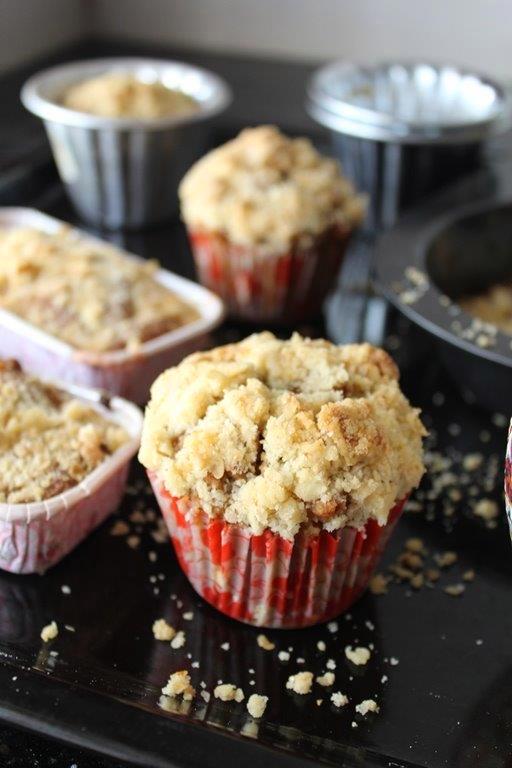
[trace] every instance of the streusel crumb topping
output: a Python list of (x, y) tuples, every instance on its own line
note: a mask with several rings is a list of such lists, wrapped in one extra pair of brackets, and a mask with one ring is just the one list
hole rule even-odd
[(94, 244), (64, 226), (58, 233), (50, 235), (33, 229), (23, 228), (7, 229), (0, 232), (0, 307), (12, 312), (48, 333), (78, 349), (99, 352), (121, 349), (136, 350), (146, 341), (197, 319), (197, 311), (154, 279), (158, 266), (155, 262), (143, 262), (129, 258), (113, 247), (103, 244)]
[(82, 112), (109, 118), (126, 118), (153, 119), (177, 115), (189, 114), (198, 110), (199, 106), (195, 100), (181, 91), (168, 88), (159, 82), (144, 82), (130, 74), (111, 72), (79, 83), (69, 88), (64, 95), (61, 103), (67, 108)]
[(370, 517), (384, 524), (393, 505), (417, 485), (423, 473), (421, 438), (426, 433), (417, 414), (399, 389), (397, 367), (384, 351), (366, 344), (338, 346), (326, 341), (305, 339), (296, 334), (289, 341), (280, 341), (268, 332), (248, 337), (243, 342), (192, 355), (161, 375), (154, 383), (144, 425), (140, 460), (150, 470), (157, 471), (168, 492), (213, 517), (223, 516), (228, 522), (249, 526), (257, 535), (268, 528), (290, 539), (306, 524), (333, 530), (349, 525), (361, 528)]
[(356, 194), (350, 181), (343, 176), (339, 164), (332, 159), (320, 155), (307, 138), (292, 139), (285, 136), (274, 126), (262, 126), (244, 130), (233, 140), (207, 154), (190, 169), (179, 186), (183, 218), (190, 229), (217, 233), (228, 237), (231, 242), (243, 245), (256, 245), (274, 250), (287, 249), (296, 237), (317, 234), (332, 226), (338, 226), (350, 230), (363, 219), (365, 208), (364, 198)]
[(129, 439), (126, 431), (83, 402), (70, 397), (67, 393), (23, 373), (19, 365), (13, 361), (0, 361), (0, 503), (26, 503), (48, 499), (76, 485), (118, 448)]

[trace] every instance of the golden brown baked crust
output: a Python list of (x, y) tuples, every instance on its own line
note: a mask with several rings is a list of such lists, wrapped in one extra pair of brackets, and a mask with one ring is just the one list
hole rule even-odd
[(253, 245), (273, 251), (288, 249), (295, 238), (314, 236), (333, 226), (339, 226), (348, 232), (363, 220), (365, 199), (355, 194), (352, 184), (343, 176), (338, 162), (319, 154), (307, 138), (289, 139), (272, 126), (262, 126), (242, 131), (237, 138), (210, 152), (193, 166), (183, 179), (179, 189), (183, 218), (189, 229), (217, 233), (240, 245)]
[(78, 111), (109, 118), (128, 118), (153, 119), (188, 114), (199, 110), (199, 105), (195, 100), (181, 91), (168, 88), (159, 82), (146, 83), (129, 74), (121, 73), (108, 73), (79, 83), (69, 88), (62, 99), (63, 106)]
[(31, 229), (17, 228), (0, 232), (0, 307), (13, 312), (27, 321), (78, 349), (97, 352), (104, 352), (119, 349), (135, 350), (145, 341), (196, 320), (198, 315), (195, 309), (180, 299), (153, 278), (158, 267), (155, 262), (143, 263), (125, 256), (116, 249), (107, 245), (94, 245), (64, 226), (58, 234), (50, 235)]
[(24, 373), (15, 361), (0, 361), (0, 503), (26, 503), (51, 498), (76, 485), (118, 448), (129, 439), (124, 429), (102, 417), (97, 411), (80, 401), (72, 398), (65, 392)]
[(333, 530), (349, 525), (361, 528), (370, 517), (384, 524), (393, 505), (417, 485), (423, 473), (421, 439), (425, 432), (416, 411), (399, 390), (397, 368), (386, 353), (367, 344), (338, 347), (326, 341), (305, 339), (296, 334), (289, 341), (280, 341), (268, 332), (246, 338), (243, 342), (192, 355), (161, 375), (154, 384), (145, 417), (140, 459), (148, 469), (157, 471), (170, 494), (186, 498), (212, 516), (223, 516), (228, 522), (247, 525), (257, 534), (268, 528), (290, 539), (306, 524)]

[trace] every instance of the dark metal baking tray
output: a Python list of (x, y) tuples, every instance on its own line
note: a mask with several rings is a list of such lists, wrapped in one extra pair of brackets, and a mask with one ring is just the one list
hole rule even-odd
[[(504, 768), (512, 763), (512, 666), (509, 643), (512, 630), (512, 555), (503, 513), (492, 531), (470, 513), (467, 492), (451, 517), (443, 515), (444, 495), (426, 503), (421, 512), (404, 514), (384, 559), (390, 564), (409, 536), (421, 536), (431, 552), (454, 549), (460, 560), (442, 579), (444, 584), (460, 580), (461, 571), (474, 567), (477, 576), (462, 598), (449, 597), (440, 586), (415, 592), (403, 584), (393, 584), (385, 596), (364, 595), (333, 635), (325, 625), (302, 631), (266, 632), (276, 644), (275, 652), (266, 652), (255, 644), (258, 631), (225, 618), (198, 598), (180, 571), (170, 545), (153, 540), (154, 524), (131, 522), (130, 517), (138, 507), (157, 509), (141, 470), (134, 461), (132, 479), (138, 490), (127, 495), (119, 512), (141, 544), (132, 550), (125, 538), (110, 535), (114, 517), (44, 577), (0, 574), (0, 719), (133, 765), (150, 766), (297, 766), (317, 763), (336, 766), (451, 767)], [(403, 385), (413, 401), (422, 407), (428, 424), (436, 434), (437, 451), (481, 452), (501, 463), (507, 433), (502, 421), (496, 427), (485, 411), (467, 406), (447, 379), (429, 339), (399, 318), (393, 318), (386, 338), (403, 371)], [(210, 689), (219, 678), (270, 696), (267, 712), (259, 724), (252, 723), (243, 706), (216, 701), (164, 709), (159, 706), (160, 690), (171, 672), (198, 660), (200, 669), (190, 669), (196, 683), (203, 679)], [(109, 235), (110, 240), (144, 256), (158, 258), (166, 267), (191, 277), (193, 269), (183, 228), (178, 221), (141, 233)], [(324, 672), (326, 657), (336, 660), (336, 688), (350, 695), (351, 705), (340, 711), (331, 706), (328, 693), (317, 686), (313, 694), (302, 698), (285, 690), (286, 678), (299, 669)], [(17, 200), (14, 191), (9, 202), (36, 206), (76, 223), (58, 184), (49, 172), (43, 193)], [(161, 615), (187, 632), (187, 646), (177, 651), (152, 639), (151, 624)], [(343, 647), (356, 642), (375, 645), (371, 662), (364, 668), (352, 668), (344, 657)], [(377, 717), (354, 717), (353, 705), (366, 697), (376, 697), (382, 710)], [(237, 339), (256, 328), (226, 323), (211, 343)], [(51, 646), (39, 641), (41, 627), (54, 618), (62, 629)], [(485, 494), (502, 506), (500, 471)], [(279, 662), (276, 652), (293, 646), (291, 662)], [(302, 331), (317, 334), (325, 333), (321, 319)], [(326, 654), (317, 650), (318, 640), (327, 642)], [(182, 613), (192, 610), (194, 621), (184, 621)], [(62, 585), (70, 586), (71, 594), (63, 594)]]
[[(439, 351), (450, 374), (470, 401), (477, 401), (492, 409), (509, 407), (512, 384), (512, 336), (501, 332), (492, 335), (484, 334), (484, 340), (493, 339), (486, 347), (477, 343), (480, 333), (469, 339), (463, 334), (472, 324), (472, 318), (458, 308), (457, 299), (484, 290), (495, 282), (511, 280), (512, 272), (512, 163), (508, 161), (493, 164), (446, 190), (402, 219), (397, 226), (379, 239), (375, 256), (375, 273), (377, 286), (399, 310), (439, 341)], [(411, 267), (429, 278), (425, 286), (415, 286), (407, 278), (407, 270)], [(415, 300), (411, 302), (406, 298), (416, 292)]]

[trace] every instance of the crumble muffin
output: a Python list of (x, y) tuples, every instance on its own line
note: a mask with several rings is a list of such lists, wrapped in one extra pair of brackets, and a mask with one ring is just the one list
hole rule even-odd
[(361, 222), (365, 211), (364, 199), (355, 193), (352, 184), (343, 176), (339, 165), (335, 160), (322, 156), (306, 138), (288, 138), (272, 125), (242, 130), (237, 138), (210, 152), (192, 167), (182, 181), (179, 189), (183, 218), (190, 229), (220, 233), (236, 244), (244, 246), (256, 244), (271, 251), (287, 249), (296, 237), (319, 234), (335, 224), (350, 229)]
[(196, 320), (199, 316), (194, 308), (180, 299), (154, 278), (159, 264), (131, 259), (108, 245), (91, 243), (64, 226), (57, 234), (48, 234), (29, 228), (8, 229), (0, 232), (0, 306), (77, 349), (101, 353), (120, 349), (137, 350), (144, 342)]
[(361, 530), (370, 518), (383, 527), (394, 505), (417, 485), (423, 473), (421, 438), (425, 432), (417, 413), (399, 389), (397, 367), (385, 352), (367, 344), (338, 346), (326, 341), (305, 339), (296, 334), (290, 340), (282, 342), (268, 332), (248, 337), (243, 342), (192, 355), (161, 375), (154, 384), (146, 413), (140, 455), (141, 462), (161, 480), (166, 491), (212, 518), (247, 527), (255, 536), (269, 530), (289, 540), (302, 531), (334, 531), (349, 526)]
[(272, 125), (245, 130), (235, 139), (209, 153), (192, 167), (182, 181), (179, 191), (182, 215), (186, 225), (199, 277), (202, 283), (222, 297), (232, 315), (257, 321), (296, 322), (318, 313), (327, 294), (333, 286), (352, 233), (364, 216), (365, 202), (343, 175), (337, 162), (319, 154), (307, 138), (290, 139)]
[(90, 406), (59, 389), (23, 372), (15, 361), (0, 361), (0, 503), (27, 503), (51, 498), (78, 484), (99, 465), (129, 439), (128, 434), (117, 424), (106, 419)]
[(143, 120), (185, 115), (196, 111), (200, 108), (196, 100), (181, 91), (168, 88), (158, 81), (152, 82), (143, 82), (131, 74), (112, 72), (80, 82), (67, 90), (62, 99), (62, 105), (70, 109), (107, 118), (137, 118)]

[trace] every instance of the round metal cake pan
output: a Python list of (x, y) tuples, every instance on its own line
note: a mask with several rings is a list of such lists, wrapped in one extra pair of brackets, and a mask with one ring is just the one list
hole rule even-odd
[(499, 282), (512, 279), (512, 165), (497, 175), (490, 169), (460, 183), (402, 219), (395, 228), (383, 234), (378, 241), (375, 255), (374, 278), (377, 288), (407, 317), (437, 340), (441, 357), (448, 372), (468, 401), (478, 403), (491, 410), (509, 413), (512, 388), (512, 335), (481, 326), (456, 303), (460, 297), (480, 292)]
[(476, 168), (485, 142), (510, 128), (512, 110), (509, 90), (490, 77), (450, 64), (434, 64), (426, 62), (395, 62), (364, 66), (336, 61), (320, 69), (312, 76), (307, 89), (307, 110), (314, 119), (330, 131), (333, 148), (346, 173), (359, 189), (369, 194), (370, 202), (366, 226), (371, 231), (381, 231), (393, 226), (400, 212), (428, 195)]

